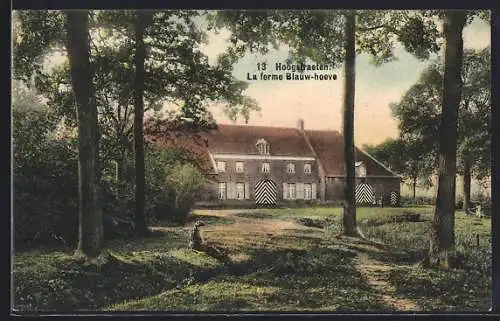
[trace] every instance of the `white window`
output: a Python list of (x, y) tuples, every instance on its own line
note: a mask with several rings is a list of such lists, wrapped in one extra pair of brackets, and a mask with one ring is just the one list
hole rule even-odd
[(306, 184), (308, 183), (304, 184), (304, 199), (312, 199), (312, 184)]
[(225, 172), (226, 170), (226, 163), (222, 161), (218, 161), (217, 164), (217, 168), (219, 172)]
[(263, 163), (262, 166), (261, 171), (264, 173), (269, 173), (270, 171), (270, 164), (268, 163)]
[(256, 146), (259, 152), (259, 154), (268, 155), (269, 153), (269, 145), (265, 140), (261, 138), (256, 142)]
[(236, 183), (236, 199), (244, 199), (245, 195), (245, 184), (243, 183)]
[(293, 183), (288, 183), (287, 190), (288, 193), (287, 198), (290, 199), (295, 199), (296, 197), (296, 193), (295, 184)]
[(290, 162), (287, 166), (287, 172), (290, 173), (295, 173), (295, 165), (291, 163)]
[(242, 162), (236, 162), (236, 166), (235, 168), (236, 172), (244, 172), (244, 163)]
[(304, 173), (311, 173), (311, 164), (304, 164)]
[(219, 198), (220, 199), (225, 199), (227, 198), (227, 194), (226, 191), (227, 191), (226, 187), (226, 183), (224, 182), (219, 182), (218, 190)]
[(366, 175), (367, 173), (365, 164), (362, 162), (357, 162), (355, 163), (356, 169), (356, 176), (361, 177), (366, 177)]

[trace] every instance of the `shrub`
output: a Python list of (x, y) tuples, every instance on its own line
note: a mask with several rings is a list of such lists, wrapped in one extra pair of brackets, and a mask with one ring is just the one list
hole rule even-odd
[(491, 208), (491, 197), (482, 193), (478, 193), (471, 195), (471, 200), (475, 202), (478, 202), (482, 207), (487, 208)]
[(183, 223), (187, 220), (188, 215), (195, 203), (197, 194), (203, 187), (205, 183), (205, 177), (201, 171), (198, 168), (191, 164), (180, 164), (175, 166), (167, 173), (165, 181), (167, 187), (170, 191), (170, 194), (173, 198), (173, 207), (171, 207), (170, 219), (175, 222)]
[(416, 206), (431, 205), (435, 205), (435, 198), (433, 197), (418, 196), (414, 199), (413, 197), (406, 196), (402, 196), (400, 200), (400, 204), (403, 206)]
[(184, 223), (197, 197), (197, 192), (202, 188), (205, 183), (205, 179), (203, 175), (196, 165), (196, 159), (186, 150), (179, 148), (161, 149), (149, 144), (146, 149), (146, 212), (150, 220), (161, 220), (165, 219), (172, 222), (180, 223)]
[(78, 215), (78, 207), (77, 154), (74, 146), (74, 142), (69, 139), (60, 139), (52, 138), (49, 134), (55, 129), (55, 119), (46, 109), (13, 111), (13, 139), (14, 151), (13, 174), (13, 187), (14, 195), (13, 202), (14, 238), (16, 245), (47, 244), (61, 243), (72, 244), (76, 242)]
[(360, 220), (360, 224), (367, 227), (378, 226), (382, 225), (395, 223), (414, 222), (421, 222), (423, 221), (421, 217), (420, 213), (416, 213), (411, 211), (404, 211), (400, 213), (392, 213), (384, 215), (376, 216), (367, 218), (361, 221)]

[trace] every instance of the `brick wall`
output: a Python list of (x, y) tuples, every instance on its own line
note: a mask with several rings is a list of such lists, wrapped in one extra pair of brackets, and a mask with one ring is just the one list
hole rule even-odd
[[(226, 172), (215, 175), (214, 180), (211, 184), (211, 189), (217, 193), (218, 189), (218, 182), (226, 182), (228, 199), (233, 199), (236, 183), (245, 183), (245, 198), (250, 200), (254, 199), (254, 190), (256, 183), (263, 179), (269, 179), (275, 182), (277, 186), (278, 200), (283, 200), (283, 183), (316, 183), (316, 194), (319, 194), (319, 178), (317, 165), (315, 161), (303, 161), (275, 160), (257, 160), (217, 159), (214, 161), (224, 161), (226, 164)], [(244, 173), (236, 172), (236, 162), (240, 161), (244, 162)], [(270, 163), (270, 169), (269, 173), (261, 173), (261, 167), (264, 162)], [(295, 166), (295, 173), (287, 173), (287, 165), (292, 162)], [(304, 165), (307, 163), (311, 164), (311, 173), (304, 173)]]
[[(372, 178), (369, 177), (364, 179), (367, 184), (371, 185), (374, 190), (375, 196), (378, 199), (383, 195), (392, 191), (396, 191), (400, 194), (400, 179), (396, 177), (397, 178), (380, 178), (376, 177)], [(328, 177), (326, 181), (326, 201), (334, 201), (343, 199), (344, 178), (335, 177), (337, 178)], [(363, 179), (358, 178), (356, 181), (356, 184), (360, 184)]]

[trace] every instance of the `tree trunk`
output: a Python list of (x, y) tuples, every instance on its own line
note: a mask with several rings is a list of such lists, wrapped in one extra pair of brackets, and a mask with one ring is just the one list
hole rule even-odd
[(356, 224), (355, 184), (355, 160), (354, 137), (354, 113), (355, 91), (355, 31), (356, 15), (355, 11), (350, 11), (346, 13), (345, 32), (345, 64), (344, 69), (345, 73), (344, 94), (343, 117), (344, 153), (344, 171), (346, 179), (344, 190), (344, 195), (345, 201), (343, 219), (344, 234), (353, 236), (358, 234)]
[(99, 180), (97, 158), (98, 158), (97, 113), (92, 77), (92, 69), (89, 58), (90, 52), (89, 44), (88, 11), (68, 11), (66, 18), (67, 40), (67, 47), (73, 91), (76, 103), (78, 126), (78, 154), (79, 208), (78, 252), (90, 257), (95, 257), (99, 255), (103, 246), (103, 231), (102, 212), (98, 200), (98, 192)]
[(145, 171), (144, 148), (143, 126), (144, 104), (145, 70), (146, 46), (144, 42), (144, 33), (147, 22), (146, 12), (138, 11), (136, 14), (134, 26), (135, 32), (135, 55), (134, 59), (135, 69), (134, 100), (134, 142), (135, 164), (135, 209), (134, 214), (135, 232), (139, 234), (144, 234), (148, 231), (144, 209), (145, 205)]
[(465, 157), (464, 155), (464, 164), (463, 185), (463, 209), (465, 212), (467, 214), (471, 206), (470, 202), (471, 188), (471, 166), (472, 164), (470, 156), (466, 155)]
[(416, 198), (416, 192), (417, 178), (415, 177), (414, 176), (412, 184), (413, 194), (413, 199), (415, 202)]
[(451, 264), (450, 260), (454, 250), (455, 237), (454, 232), (456, 168), (457, 133), (457, 124), (458, 112), (461, 95), (461, 75), (463, 48), (462, 32), (466, 21), (466, 11), (448, 11), (444, 18), (445, 54), (445, 66), (443, 84), (442, 114), (439, 132), (439, 146), (438, 189), (433, 224), (428, 255), (428, 263), (432, 266), (450, 268)]

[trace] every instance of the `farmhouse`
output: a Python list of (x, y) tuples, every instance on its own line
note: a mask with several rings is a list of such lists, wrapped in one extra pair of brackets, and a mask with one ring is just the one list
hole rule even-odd
[[(343, 138), (336, 130), (305, 130), (303, 120), (298, 120), (296, 128), (288, 128), (242, 125), (218, 125), (217, 129), (202, 134), (175, 133), (165, 128), (154, 131), (154, 135), (146, 135), (148, 139), (166, 148), (181, 147), (189, 150), (201, 160), (201, 167), (211, 178), (200, 198), (200, 202), (232, 204), (252, 203), (259, 205), (277, 205), (289, 202), (340, 202), (343, 198), (344, 177)], [(356, 164), (356, 200), (359, 205), (372, 204), (381, 199), (387, 205), (397, 205), (399, 201), (401, 178), (364, 151), (355, 148)]]

